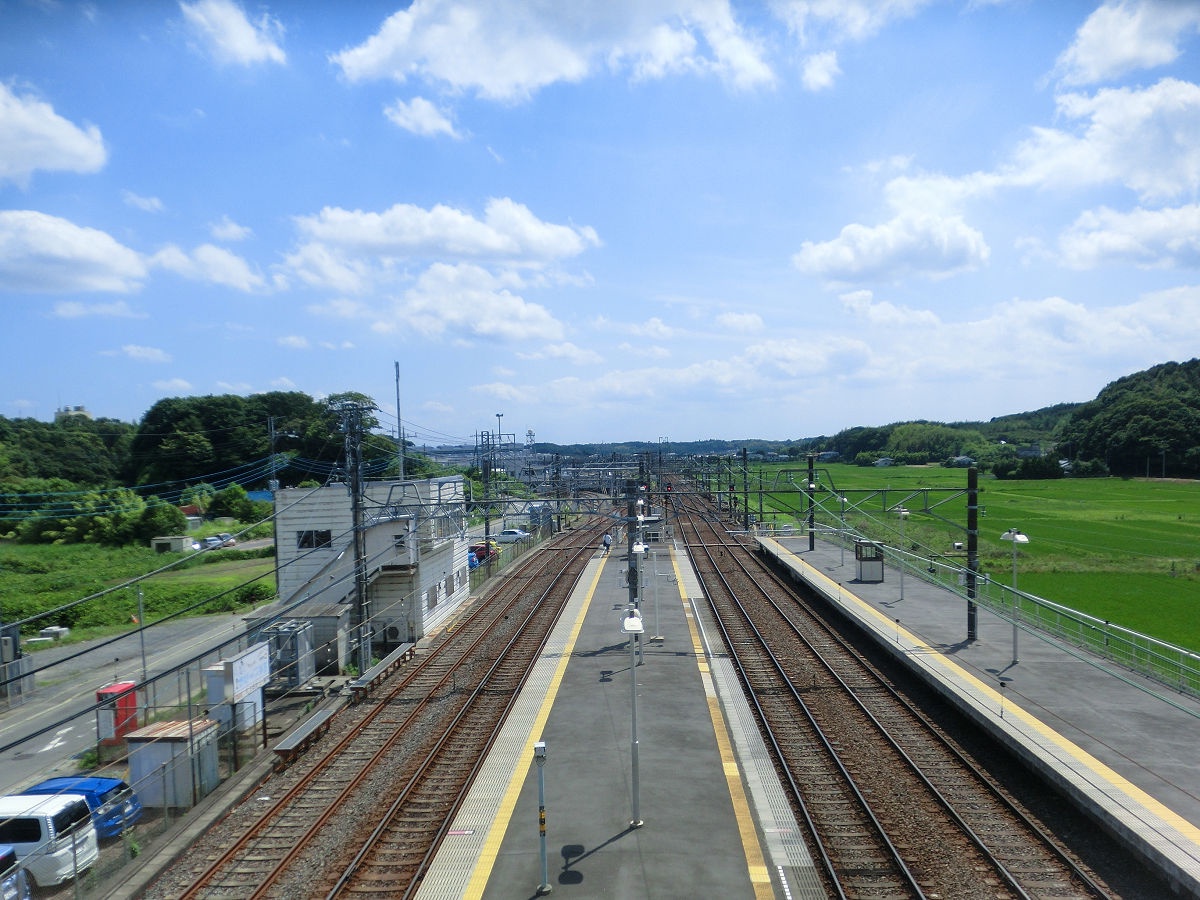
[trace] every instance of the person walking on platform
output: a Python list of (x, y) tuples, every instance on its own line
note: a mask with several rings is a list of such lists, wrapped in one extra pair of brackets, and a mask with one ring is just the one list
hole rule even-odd
[(602, 552), (604, 556), (607, 556), (610, 550), (612, 542), (611, 534), (606, 532), (602, 539)]

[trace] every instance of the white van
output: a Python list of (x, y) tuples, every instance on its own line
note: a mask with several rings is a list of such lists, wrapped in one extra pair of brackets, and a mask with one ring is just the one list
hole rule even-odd
[(90, 811), (85, 798), (74, 794), (60, 794), (52, 796), (30, 795), (12, 795), (0, 798), (0, 843), (12, 846), (35, 886), (50, 886), (60, 884), (93, 865), (98, 857), (98, 842)]

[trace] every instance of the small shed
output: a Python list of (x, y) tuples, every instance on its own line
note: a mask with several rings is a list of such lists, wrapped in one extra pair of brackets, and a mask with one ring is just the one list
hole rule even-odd
[(172, 552), (179, 553), (191, 550), (194, 539), (185, 535), (176, 535), (172, 536), (164, 536), (154, 537), (151, 541), (151, 547), (157, 553), (165, 553)]
[(214, 790), (219, 784), (218, 745), (219, 723), (211, 719), (203, 718), (187, 721), (171, 721), (156, 723), (129, 733), (126, 737), (129, 767), (129, 782), (146, 806), (166, 806), (176, 808), (190, 808)]

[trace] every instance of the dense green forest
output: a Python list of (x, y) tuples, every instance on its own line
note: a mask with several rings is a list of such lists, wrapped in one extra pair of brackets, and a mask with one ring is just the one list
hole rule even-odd
[[(364, 473), (371, 478), (397, 474), (395, 438), (380, 433), (370, 398), (348, 391), (319, 401), (299, 392), (272, 392), (245, 397), (227, 395), (162, 399), (137, 424), (70, 414), (50, 423), (28, 418), (0, 419), (0, 538), (118, 544), (176, 531), (181, 503), (200, 502), (210, 514), (254, 515), (245, 492), (266, 488), (273, 476), (285, 485), (338, 478), (344, 450), (344, 410), (349, 404), (365, 410)], [(1068, 476), (1142, 476), (1200, 477), (1200, 358), (1181, 363), (1169, 362), (1120, 379), (1105, 387), (1093, 401), (1002, 416), (985, 422), (906, 422), (849, 428), (837, 434), (782, 441), (713, 439), (686, 443), (635, 442), (589, 445), (536, 445), (533, 450), (569, 458), (611, 459), (647, 454), (658, 458), (747, 452), (755, 458), (798, 458), (811, 453), (830, 453), (847, 462), (870, 465), (885, 457), (899, 464), (975, 465), (1001, 478), (1054, 478)], [(420, 477), (439, 471), (423, 456), (406, 453), (406, 475)]]
[[(183, 504), (197, 505), (205, 514), (251, 522), (270, 514), (269, 502), (256, 507), (246, 492), (266, 488), (273, 477), (283, 484), (326, 481), (343, 473), (344, 409), (349, 405), (363, 411), (363, 469), (367, 477), (385, 477), (398, 471), (396, 440), (379, 433), (370, 397), (346, 392), (318, 401), (300, 392), (275, 392), (244, 397), (230, 395), (164, 399), (155, 404), (137, 425), (79, 415), (65, 415), (52, 422), (0, 418), (0, 537), (35, 543), (57, 542), (120, 545), (184, 530)], [(424, 456), (406, 457), (406, 474), (419, 478), (432, 469)]]

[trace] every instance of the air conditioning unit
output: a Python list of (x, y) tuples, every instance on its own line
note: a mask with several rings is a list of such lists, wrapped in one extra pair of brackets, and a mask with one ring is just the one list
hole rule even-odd
[(384, 629), (384, 641), (390, 643), (399, 643), (401, 639), (401, 630), (399, 626), (393, 625), (387, 625)]

